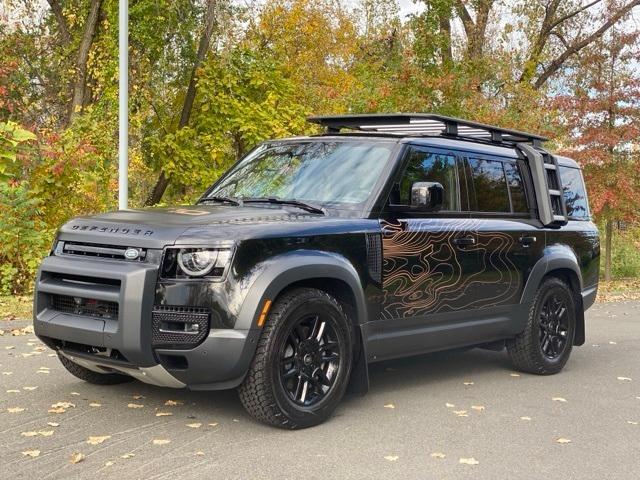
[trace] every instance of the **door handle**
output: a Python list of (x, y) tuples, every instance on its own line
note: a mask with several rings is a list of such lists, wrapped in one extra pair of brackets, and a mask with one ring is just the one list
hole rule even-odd
[(519, 238), (519, 242), (525, 247), (527, 247), (531, 245), (537, 241), (537, 237), (533, 236), (524, 236)]
[(453, 239), (453, 243), (459, 247), (464, 246), (470, 246), (475, 244), (476, 243), (475, 238), (471, 237), (460, 237)]

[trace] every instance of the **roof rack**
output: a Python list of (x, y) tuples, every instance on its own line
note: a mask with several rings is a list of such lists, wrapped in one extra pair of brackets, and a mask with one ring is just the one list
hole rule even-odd
[(530, 143), (537, 147), (549, 139), (542, 136), (503, 128), (457, 118), (434, 114), (424, 113), (398, 113), (396, 114), (374, 114), (352, 115), (322, 116), (309, 117), (308, 121), (326, 127), (327, 133), (332, 134), (338, 133), (343, 129), (355, 130), (365, 132), (390, 134), (402, 136), (447, 136), (467, 138), (501, 143), (507, 142)]

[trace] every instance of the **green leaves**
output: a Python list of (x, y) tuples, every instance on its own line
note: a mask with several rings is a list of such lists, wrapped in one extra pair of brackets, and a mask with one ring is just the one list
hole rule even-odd
[(10, 121), (6, 122), (0, 122), (0, 182), (5, 181), (15, 176), (19, 176), (21, 166), (17, 164), (18, 154), (25, 149), (23, 144), (36, 139), (36, 135), (29, 131), (21, 127), (15, 122)]

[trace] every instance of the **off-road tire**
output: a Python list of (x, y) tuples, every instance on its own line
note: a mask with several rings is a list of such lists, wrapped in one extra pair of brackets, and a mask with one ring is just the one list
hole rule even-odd
[(127, 375), (112, 373), (104, 373), (104, 374), (92, 371), (77, 364), (62, 355), (58, 355), (59, 359), (66, 370), (76, 377), (91, 384), (102, 385), (112, 385), (129, 382), (133, 380), (133, 378)]
[[(576, 303), (572, 291), (566, 283), (555, 277), (547, 277), (540, 285), (530, 308), (526, 326), (523, 332), (512, 339), (507, 340), (506, 344), (508, 353), (515, 368), (521, 371), (541, 375), (549, 375), (557, 373), (562, 370), (569, 358), (573, 346), (576, 327)], [(555, 294), (565, 300), (568, 318), (568, 327), (566, 346), (560, 355), (556, 359), (551, 359), (544, 355), (541, 348), (540, 329), (540, 315), (544, 303), (551, 294)]]
[[(261, 422), (284, 429), (298, 429), (310, 427), (320, 424), (329, 418), (345, 394), (350, 376), (353, 362), (353, 335), (352, 326), (349, 319), (340, 303), (326, 292), (311, 288), (297, 288), (285, 293), (275, 301), (265, 323), (257, 347), (256, 352), (244, 381), (238, 389), (240, 401), (248, 413)], [(288, 399), (281, 385), (277, 370), (280, 363), (278, 345), (285, 339), (296, 320), (296, 313), (308, 308), (321, 309), (335, 320), (334, 327), (345, 347), (346, 355), (342, 356), (340, 366), (333, 385), (319, 405), (307, 407), (295, 405)]]

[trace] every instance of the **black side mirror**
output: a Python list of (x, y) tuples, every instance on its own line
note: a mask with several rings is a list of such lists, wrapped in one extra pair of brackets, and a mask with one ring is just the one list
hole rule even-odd
[(429, 211), (437, 212), (442, 208), (444, 200), (444, 188), (440, 183), (434, 182), (417, 182), (412, 184), (411, 193), (411, 206)]

